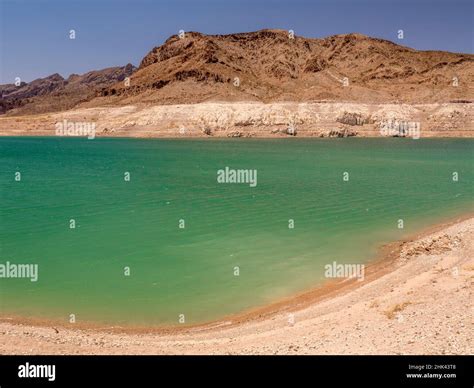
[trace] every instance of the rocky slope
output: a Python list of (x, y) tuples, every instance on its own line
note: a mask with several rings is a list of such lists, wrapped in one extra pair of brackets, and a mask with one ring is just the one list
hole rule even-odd
[(142, 60), (137, 70), (132, 65), (89, 72), (81, 76), (73, 75), (66, 79), (57, 74), (22, 85), (0, 85), (1, 96), (0, 111), (15, 115), (61, 111), (73, 108), (88, 108), (136, 105), (144, 106), (189, 104), (204, 102), (254, 102), (267, 103), (292, 102), (296, 103), (355, 102), (367, 104), (392, 103), (420, 104), (431, 103), (469, 103), (474, 101), (474, 55), (434, 51), (419, 51), (384, 40), (357, 34), (334, 35), (320, 40), (295, 36), (281, 30), (260, 30), (262, 31), (225, 35), (208, 35), (192, 32), (171, 36), (163, 45), (153, 48)]
[(156, 47), (144, 57), (137, 71), (132, 75), (130, 85), (118, 84), (101, 92), (105, 102), (109, 100), (127, 103), (141, 101), (163, 104), (192, 103), (210, 100), (219, 101), (233, 101), (237, 100), (271, 102), (280, 101), (313, 101), (330, 100), (372, 103), (379, 102), (433, 102), (474, 99), (474, 89), (470, 86), (474, 80), (474, 55), (432, 51), (418, 51), (383, 40), (356, 34), (337, 35), (322, 39), (312, 39), (296, 36), (292, 39), (286, 31), (276, 30), (264, 30), (256, 32), (226, 35), (206, 35), (195, 32), (184, 33), (184, 37), (172, 36), (162, 46)]
[(0, 114), (12, 109), (16, 113), (27, 114), (70, 109), (79, 103), (94, 98), (97, 92), (119, 81), (123, 81), (127, 77), (131, 75), (135, 69), (134, 65), (129, 64), (122, 67), (113, 67), (95, 71), (91, 71), (82, 75), (72, 74), (66, 79), (57, 73), (45, 78), (37, 79), (29, 83), (22, 82), (19, 86), (12, 84), (0, 85)]

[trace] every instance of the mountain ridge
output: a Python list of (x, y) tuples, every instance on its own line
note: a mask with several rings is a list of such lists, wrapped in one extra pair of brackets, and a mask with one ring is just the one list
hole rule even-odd
[[(474, 100), (474, 55), (433, 50), (420, 51), (383, 39), (356, 33), (333, 35), (323, 38), (306, 38), (281, 30), (264, 29), (258, 31), (219, 35), (209, 35), (193, 31), (171, 36), (161, 45), (153, 48), (143, 57), (138, 67), (131, 65), (88, 72), (81, 76), (82, 82), (60, 79), (58, 73), (44, 78), (43, 85), (34, 89), (35, 93), (20, 93), (39, 80), (13, 89), (1, 84), (2, 99), (0, 105), (14, 114), (106, 105), (149, 104), (188, 104), (211, 101), (248, 101), (271, 102), (285, 101), (306, 102), (322, 101), (379, 102), (402, 102), (406, 103), (468, 101)], [(57, 107), (57, 99), (65, 101)], [(107, 76), (99, 77), (107, 69)]]

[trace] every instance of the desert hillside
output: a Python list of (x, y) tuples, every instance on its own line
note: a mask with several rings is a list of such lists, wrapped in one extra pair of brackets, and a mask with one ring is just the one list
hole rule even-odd
[(123, 80), (132, 74), (135, 69), (133, 65), (129, 64), (122, 67), (113, 67), (95, 71), (91, 71), (82, 75), (72, 74), (66, 79), (56, 73), (47, 77), (35, 80), (29, 83), (22, 82), (18, 86), (14, 84), (8, 84), (0, 85), (0, 113), (6, 112), (20, 114), (32, 114), (46, 112), (66, 110), (72, 108), (81, 102), (88, 101), (95, 97), (97, 91)]
[(153, 48), (142, 60), (137, 70), (131, 65), (91, 72), (81, 76), (71, 75), (67, 80), (57, 74), (19, 86), (12, 85), (0, 85), (1, 94), (0, 109), (10, 115), (41, 113), (79, 107), (84, 108), (115, 105), (146, 104), (183, 104), (205, 102), (253, 101), (266, 103), (288, 101), (303, 102), (418, 103), (444, 103), (471, 102), (474, 98), (474, 55), (434, 51), (419, 51), (384, 40), (357, 34), (336, 35), (321, 39), (292, 36), (284, 30), (262, 30), (255, 32), (221, 35), (208, 35), (192, 32), (171, 36), (163, 45)]
[(138, 69), (131, 78), (131, 85), (117, 84), (102, 92), (101, 96), (112, 97), (113, 101), (165, 103), (169, 104), (202, 102), (208, 100), (233, 101), (238, 100), (267, 102), (286, 101), (308, 102), (333, 100), (371, 103), (384, 102), (447, 102), (474, 98), (474, 89), (469, 87), (474, 80), (474, 55), (432, 51), (418, 51), (383, 40), (356, 34), (330, 36), (324, 39), (312, 39), (296, 36), (292, 39), (286, 31), (276, 30), (263, 30), (256, 32), (227, 35), (206, 35), (194, 32), (185, 33), (184, 37), (172, 36), (162, 46), (156, 47), (144, 57)]

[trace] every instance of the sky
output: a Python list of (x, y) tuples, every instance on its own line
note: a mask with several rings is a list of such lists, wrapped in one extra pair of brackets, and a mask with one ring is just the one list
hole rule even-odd
[[(146, 53), (180, 30), (217, 34), (253, 31), (265, 28), (292, 29), (296, 35), (318, 38), (336, 34), (355, 32), (390, 40), (400, 44), (422, 50), (442, 50), (467, 53), (474, 53), (474, 0), (228, 0), (0, 0), (0, 83), (13, 83), (17, 77), (26, 82), (55, 73), (66, 77), (73, 73), (80, 74), (92, 70), (131, 63), (137, 66)], [(400, 29), (404, 31), (404, 39), (399, 41), (397, 34)], [(69, 39), (71, 29), (75, 30), (75, 39)]]

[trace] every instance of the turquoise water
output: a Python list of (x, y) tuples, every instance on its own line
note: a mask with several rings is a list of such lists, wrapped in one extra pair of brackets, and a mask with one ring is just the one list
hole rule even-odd
[[(473, 139), (241, 139), (217, 140), (101, 139), (0, 137), (1, 184), (0, 221), (0, 263), (38, 263), (40, 277), (36, 283), (26, 279), (0, 279), (0, 308), (3, 313), (68, 321), (70, 314), (75, 314), (77, 322), (96, 321), (101, 323), (150, 325), (177, 324), (181, 313), (187, 323), (204, 322), (266, 304), (324, 282), (324, 265), (328, 263), (361, 263), (373, 259), (380, 244), (402, 238), (424, 227), (473, 210), (474, 178), (473, 160), (474, 143)], [(217, 183), (217, 171), (226, 167), (257, 170), (257, 186)], [(404, 229), (397, 229), (399, 218), (404, 220)], [(70, 229), (70, 219), (75, 219), (76, 229)], [(124, 172), (130, 172), (130, 181), (124, 181)], [(343, 181), (343, 172), (349, 172), (349, 181)], [(21, 172), (21, 181), (15, 181), (16, 171)], [(458, 182), (452, 181), (453, 172), (458, 172)], [(130, 276), (125, 276), (124, 267), (130, 267)], [(294, 229), (289, 228), (289, 219), (294, 220)], [(184, 220), (184, 228), (179, 228), (179, 220)]]

